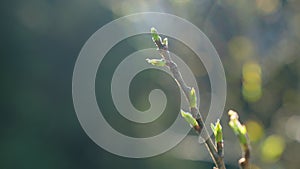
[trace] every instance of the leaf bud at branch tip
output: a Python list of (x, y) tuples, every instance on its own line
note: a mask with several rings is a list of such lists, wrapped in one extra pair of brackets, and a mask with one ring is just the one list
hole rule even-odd
[(189, 97), (190, 105), (191, 108), (196, 108), (197, 106), (197, 98), (196, 93), (194, 88), (192, 86), (192, 89), (191, 89)]
[(246, 127), (240, 123), (239, 119), (238, 119), (239, 117), (237, 113), (238, 112), (236, 112), (232, 110), (231, 109), (228, 113), (228, 114), (230, 117), (229, 125), (232, 129), (235, 134), (238, 138), (240, 142), (242, 145), (246, 145), (248, 143), (247, 132)]
[(157, 30), (153, 27), (151, 29), (151, 33), (153, 41), (160, 41), (161, 39), (161, 38), (158, 34)]
[(219, 118), (216, 123), (214, 124), (216, 125), (212, 124), (211, 123), (211, 127), (213, 132), (215, 136), (215, 140), (217, 144), (218, 143), (223, 142), (223, 138), (222, 127), (220, 123), (220, 122)]

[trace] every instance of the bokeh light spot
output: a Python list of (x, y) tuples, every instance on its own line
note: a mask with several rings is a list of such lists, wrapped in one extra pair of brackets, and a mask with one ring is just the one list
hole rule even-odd
[(289, 138), (297, 141), (300, 142), (300, 130), (299, 126), (300, 122), (300, 116), (296, 115), (289, 117), (287, 121), (286, 120), (285, 128), (286, 134)]
[(262, 156), (262, 160), (265, 162), (269, 163), (273, 163), (277, 161), (279, 159), (283, 152), (285, 148), (285, 142), (283, 138), (281, 136), (277, 135), (272, 135), (268, 137), (264, 142), (261, 149)]
[(254, 62), (247, 62), (247, 63), (243, 65), (243, 74), (242, 72), (243, 80), (242, 93), (245, 100), (249, 102), (255, 102), (259, 100), (261, 98), (262, 94), (262, 87), (261, 82), (262, 84), (261, 75), (261, 66)]
[(264, 129), (261, 123), (258, 122), (253, 120), (250, 120), (245, 123), (248, 133), (249, 138), (251, 142), (255, 142), (261, 139), (264, 134)]
[(266, 14), (266, 15), (275, 13), (279, 8), (279, 0), (256, 0), (256, 6), (258, 10), (264, 14)]

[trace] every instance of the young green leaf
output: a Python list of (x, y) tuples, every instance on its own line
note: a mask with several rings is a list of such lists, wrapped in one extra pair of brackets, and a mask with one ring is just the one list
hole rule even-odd
[(192, 108), (196, 108), (197, 106), (197, 98), (196, 93), (194, 88), (192, 87), (190, 91), (189, 99), (190, 101), (190, 107)]
[(218, 143), (223, 142), (223, 138), (222, 127), (220, 123), (220, 122), (219, 118), (216, 123), (214, 124), (216, 125), (212, 124), (211, 123), (211, 127), (215, 136), (215, 140), (217, 144)]
[(193, 127), (198, 126), (198, 123), (194, 117), (192, 117), (192, 115), (190, 113), (186, 112), (185, 113), (182, 109), (181, 111), (181, 115), (189, 124), (193, 126)]
[(248, 143), (247, 132), (246, 127), (240, 123), (239, 119), (238, 121), (239, 116), (238, 116), (237, 112), (236, 112), (232, 110), (231, 109), (228, 113), (228, 114), (230, 117), (229, 125), (232, 129), (235, 134), (238, 138), (240, 143), (244, 145), (246, 145)]
[(163, 59), (148, 59), (147, 57), (146, 61), (151, 64), (155, 66), (165, 66), (166, 64), (165, 60)]
[(158, 34), (157, 30), (153, 27), (151, 29), (151, 34), (154, 41), (160, 41), (161, 39), (161, 38)]
[(166, 46), (168, 47), (168, 39), (166, 38), (164, 38), (162, 43)]

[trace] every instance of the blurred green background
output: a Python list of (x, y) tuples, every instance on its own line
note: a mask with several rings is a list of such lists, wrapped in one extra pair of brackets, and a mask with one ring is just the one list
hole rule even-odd
[[(252, 144), (252, 160), (256, 168), (289, 169), (300, 169), (299, 153), (300, 149), (300, 115), (299, 111), (300, 95), (299, 87), (300, 67), (300, 0), (294, 0), (168, 0), (164, 1), (128, 0), (121, 1), (81, 0), (22, 0), (1, 1), (1, 78), (0, 165), (0, 169), (51, 169), (116, 168), (177, 169), (212, 168), (213, 165), (205, 149), (194, 141), (196, 138), (193, 132), (177, 148), (158, 156), (145, 159), (130, 159), (117, 156), (105, 151), (95, 144), (84, 132), (77, 119), (72, 100), (72, 74), (75, 62), (80, 50), (86, 41), (94, 32), (107, 23), (119, 17), (133, 13), (149, 11), (170, 13), (186, 19), (200, 28), (208, 37), (214, 45), (221, 58), (227, 78), (227, 100), (224, 114), (221, 122), (224, 127), (225, 151), (225, 158), (228, 168), (237, 168), (237, 160), (241, 157), (239, 144), (231, 131), (227, 126), (228, 118), (226, 113), (230, 108), (239, 112), (241, 121), (246, 124)], [(106, 97), (114, 66), (131, 53), (140, 49), (154, 47), (148, 34), (129, 38), (121, 42), (107, 54), (107, 60), (111, 65), (105, 67), (97, 74), (97, 97), (106, 101), (98, 106), (103, 106), (108, 121), (118, 121), (115, 128), (130, 135), (143, 137), (156, 134), (172, 123), (172, 119), (164, 114), (156, 128), (131, 123), (125, 120), (116, 112), (110, 97)], [(152, 88), (162, 88), (168, 97), (168, 105), (166, 111), (178, 111), (178, 88), (173, 80), (165, 74), (151, 70), (138, 75), (132, 83), (130, 95), (134, 105), (141, 110), (148, 108), (147, 95)], [(198, 82), (201, 98), (200, 110), (207, 113), (210, 100), (210, 86), (206, 70), (196, 57), (190, 57), (185, 60), (193, 71)], [(192, 55), (188, 48), (173, 39), (169, 39), (170, 50), (185, 59), (185, 55)]]

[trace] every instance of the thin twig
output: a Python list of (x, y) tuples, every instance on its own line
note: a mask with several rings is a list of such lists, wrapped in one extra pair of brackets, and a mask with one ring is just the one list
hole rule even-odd
[(229, 125), (233, 130), (235, 134), (238, 138), (240, 143), (243, 154), (243, 157), (239, 160), (239, 164), (241, 169), (249, 169), (251, 168), (250, 159), (250, 143), (247, 132), (246, 127), (240, 123), (238, 113), (232, 110), (229, 110), (228, 114), (230, 117)]
[(222, 142), (218, 142), (216, 143), (217, 147), (217, 151), (220, 157), (221, 156), (223, 159), (224, 155), (224, 145), (223, 140)]
[[(206, 127), (203, 121), (203, 119), (198, 109), (199, 108), (191, 108), (191, 113), (193, 116), (197, 121), (200, 127), (194, 128), (200, 136), (200, 133), (205, 140), (205, 142), (206, 146), (215, 164), (218, 169), (226, 169), (225, 166), (224, 162), (223, 157), (218, 154), (217, 149), (213, 143), (209, 135)], [(189, 97), (191, 89), (192, 88), (188, 86), (183, 79), (181, 74), (176, 64), (172, 59), (170, 54), (168, 50), (168, 46), (162, 43), (161, 39), (157, 40), (154, 40), (155, 43), (161, 56), (165, 59), (166, 65), (170, 70), (172, 74), (178, 85), (184, 93), (185, 97), (188, 101), (190, 103)]]
[(242, 148), (243, 150), (243, 157), (239, 160), (239, 164), (241, 168), (242, 169), (251, 169), (250, 158), (250, 148), (249, 144), (244, 144)]

